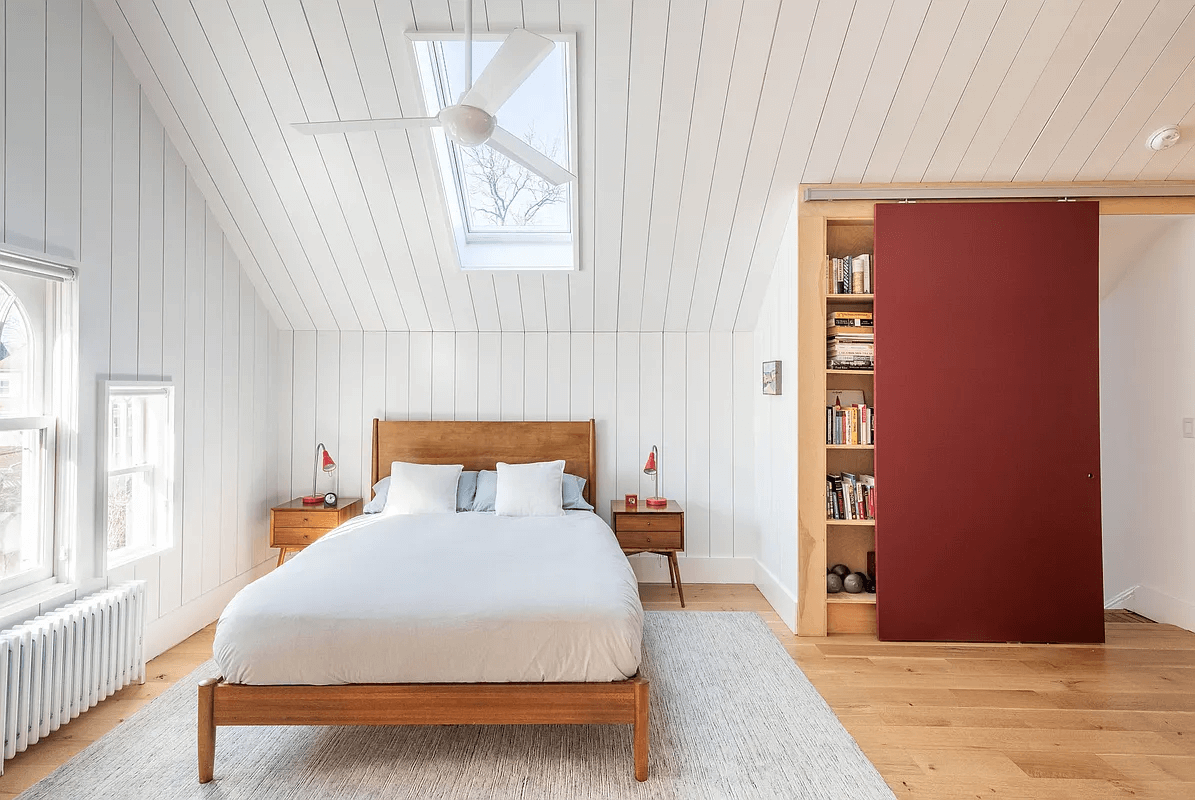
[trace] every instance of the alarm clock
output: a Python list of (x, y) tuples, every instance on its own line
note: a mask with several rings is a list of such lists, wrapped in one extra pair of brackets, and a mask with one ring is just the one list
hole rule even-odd
[(329, 492), (324, 495), (323, 499), (325, 504), (329, 506), (334, 506), (337, 504), (338, 498), (337, 494), (334, 492)]

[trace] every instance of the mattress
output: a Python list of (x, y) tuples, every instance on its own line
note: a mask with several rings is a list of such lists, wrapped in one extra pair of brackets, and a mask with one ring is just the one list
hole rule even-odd
[(491, 513), (359, 516), (313, 543), (281, 567), (239, 591), (220, 616), (214, 640), (214, 658), (227, 682), (258, 685), (441, 682), (597, 682), (623, 680), (635, 675), (640, 662), (643, 612), (635, 577), (610, 528), (592, 512), (570, 511), (561, 517), (498, 517)]

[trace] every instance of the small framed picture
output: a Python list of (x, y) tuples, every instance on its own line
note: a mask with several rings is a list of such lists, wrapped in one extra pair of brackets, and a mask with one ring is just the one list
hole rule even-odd
[(768, 395), (778, 395), (782, 394), (781, 384), (782, 374), (782, 361), (768, 361), (763, 362), (762, 373), (762, 386), (763, 394)]
[(638, 499), (637, 494), (626, 494), (624, 500), (624, 507), (628, 510), (637, 510), (637, 501)]

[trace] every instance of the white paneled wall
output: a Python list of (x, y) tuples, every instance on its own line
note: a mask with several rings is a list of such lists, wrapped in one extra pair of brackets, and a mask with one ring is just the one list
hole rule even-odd
[(3, 119), (3, 243), (80, 262), (79, 522), (83, 541), (76, 556), (78, 579), (103, 575), (98, 472), (104, 428), (97, 421), (99, 382), (109, 377), (174, 380), (176, 388), (175, 548), (108, 573), (113, 582), (134, 577), (148, 581), (150, 644), (169, 645), (211, 620), (213, 603), (244, 582), (256, 566), (269, 558), (267, 512), (275, 487), (268, 482), (276, 429), (268, 426), (269, 365), (276, 328), (175, 147), (170, 142), (101, 18), (88, 0), (4, 0), (3, 19), (5, 115)]
[(1195, 318), (1188, 312), (1175, 314), (1162, 338), (1142, 322), (1158, 309), (1158, 287), (1165, 287), (1167, 308), (1189, 309), (1195, 301), (1195, 217), (1176, 218), (1163, 230), (1135, 218), (1101, 219), (1101, 234), (1131, 237), (1134, 228), (1152, 239), (1135, 253), (1122, 255), (1129, 265), (1105, 264), (1109, 249), (1101, 242), (1101, 273), (1111, 266), (1120, 275), (1100, 304), (1101, 464), (1105, 599), (1157, 621), (1195, 630), (1195, 587), (1190, 578), (1195, 562), (1195, 501), (1190, 490), (1195, 480), (1195, 439), (1185, 437), (1184, 425), (1195, 413)]
[(754, 335), (754, 354), (757, 362), (778, 360), (782, 362), (782, 394), (777, 397), (755, 393), (754, 433), (755, 437), (755, 501), (758, 512), (759, 534), (757, 585), (787, 624), (795, 631), (797, 595), (797, 404), (798, 379), (796, 310), (797, 306), (797, 217), (794, 212), (790, 217)]
[[(686, 510), (686, 580), (752, 581), (758, 536), (755, 512), (753, 417), (758, 374), (751, 333), (386, 333), (280, 331), (272, 376), (279, 393), (278, 494), (297, 496), (310, 493), (316, 443), (323, 441), (337, 461), (340, 493), (369, 497), (371, 419), (598, 420), (598, 510), (608, 519), (609, 499), (632, 491), (648, 497), (652, 481), (640, 471), (652, 444), (660, 445), (663, 471), (662, 493), (681, 502)], [(657, 577), (655, 557), (645, 557), (641, 575)], [(319, 489), (333, 488), (330, 478)]]

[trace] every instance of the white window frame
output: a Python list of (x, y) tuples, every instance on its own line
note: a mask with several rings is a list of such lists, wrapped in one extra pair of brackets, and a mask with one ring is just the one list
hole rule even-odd
[(78, 550), (77, 485), (79, 357), (78, 338), (78, 263), (6, 245), (0, 247), (0, 282), (7, 272), (38, 278), (48, 282), (45, 341), (36, 341), (39, 368), (43, 370), (43, 405), (50, 413), (46, 415), (0, 418), (0, 430), (42, 430), (44, 459), (42, 520), (48, 531), (48, 567), (36, 570), (38, 578), (28, 579), (18, 576), (0, 580), (0, 608), (8, 609), (76, 579), (79, 575)]
[[(456, 162), (446, 137), (441, 128), (429, 128), (441, 198), (441, 206), (447, 210), (459, 267), (464, 271), (534, 272), (557, 271), (580, 271), (580, 182), (585, 179), (580, 167), (577, 98), (576, 34), (569, 32), (540, 32), (535, 33), (556, 42), (565, 44), (567, 134), (570, 171), (579, 177), (568, 186), (570, 219), (569, 231), (537, 232), (520, 229), (509, 231), (470, 231), (466, 216), (463, 181), (458, 179)], [(425, 42), (464, 41), (463, 32), (407, 31), (412, 74), (418, 86), (421, 103), (419, 114), (432, 115), (431, 99), (423, 81), (423, 70), (432, 68), (430, 63), (421, 68), (420, 60), (426, 57), (416, 43)], [(474, 41), (503, 42), (507, 33), (474, 32)]]
[(43, 586), (54, 578), (57, 568), (55, 560), (55, 499), (57, 442), (56, 438), (57, 418), (50, 415), (21, 417), (0, 417), (0, 431), (39, 431), (41, 436), (41, 474), (37, 476), (38, 487), (41, 491), (41, 507), (37, 509), (43, 538), (42, 566), (16, 575), (0, 578), (0, 598), (29, 588)]
[[(174, 383), (168, 381), (108, 380), (102, 382), (100, 416), (104, 429), (100, 452), (102, 466), (99, 477), (101, 535), (99, 541), (108, 571), (170, 550), (175, 546), (177, 538), (174, 528), (174, 517), (176, 478), (175, 427), (177, 420)], [(154, 509), (155, 524), (158, 530), (151, 544), (124, 547), (113, 551), (108, 550), (108, 510), (110, 478), (128, 474), (153, 471), (157, 468), (151, 463), (112, 470), (109, 463), (112, 431), (110, 410), (113, 397), (151, 394), (164, 394), (167, 399), (167, 418), (163, 440), (164, 453), (160, 469), (164, 472), (159, 478), (164, 484), (165, 502), (163, 507)]]

